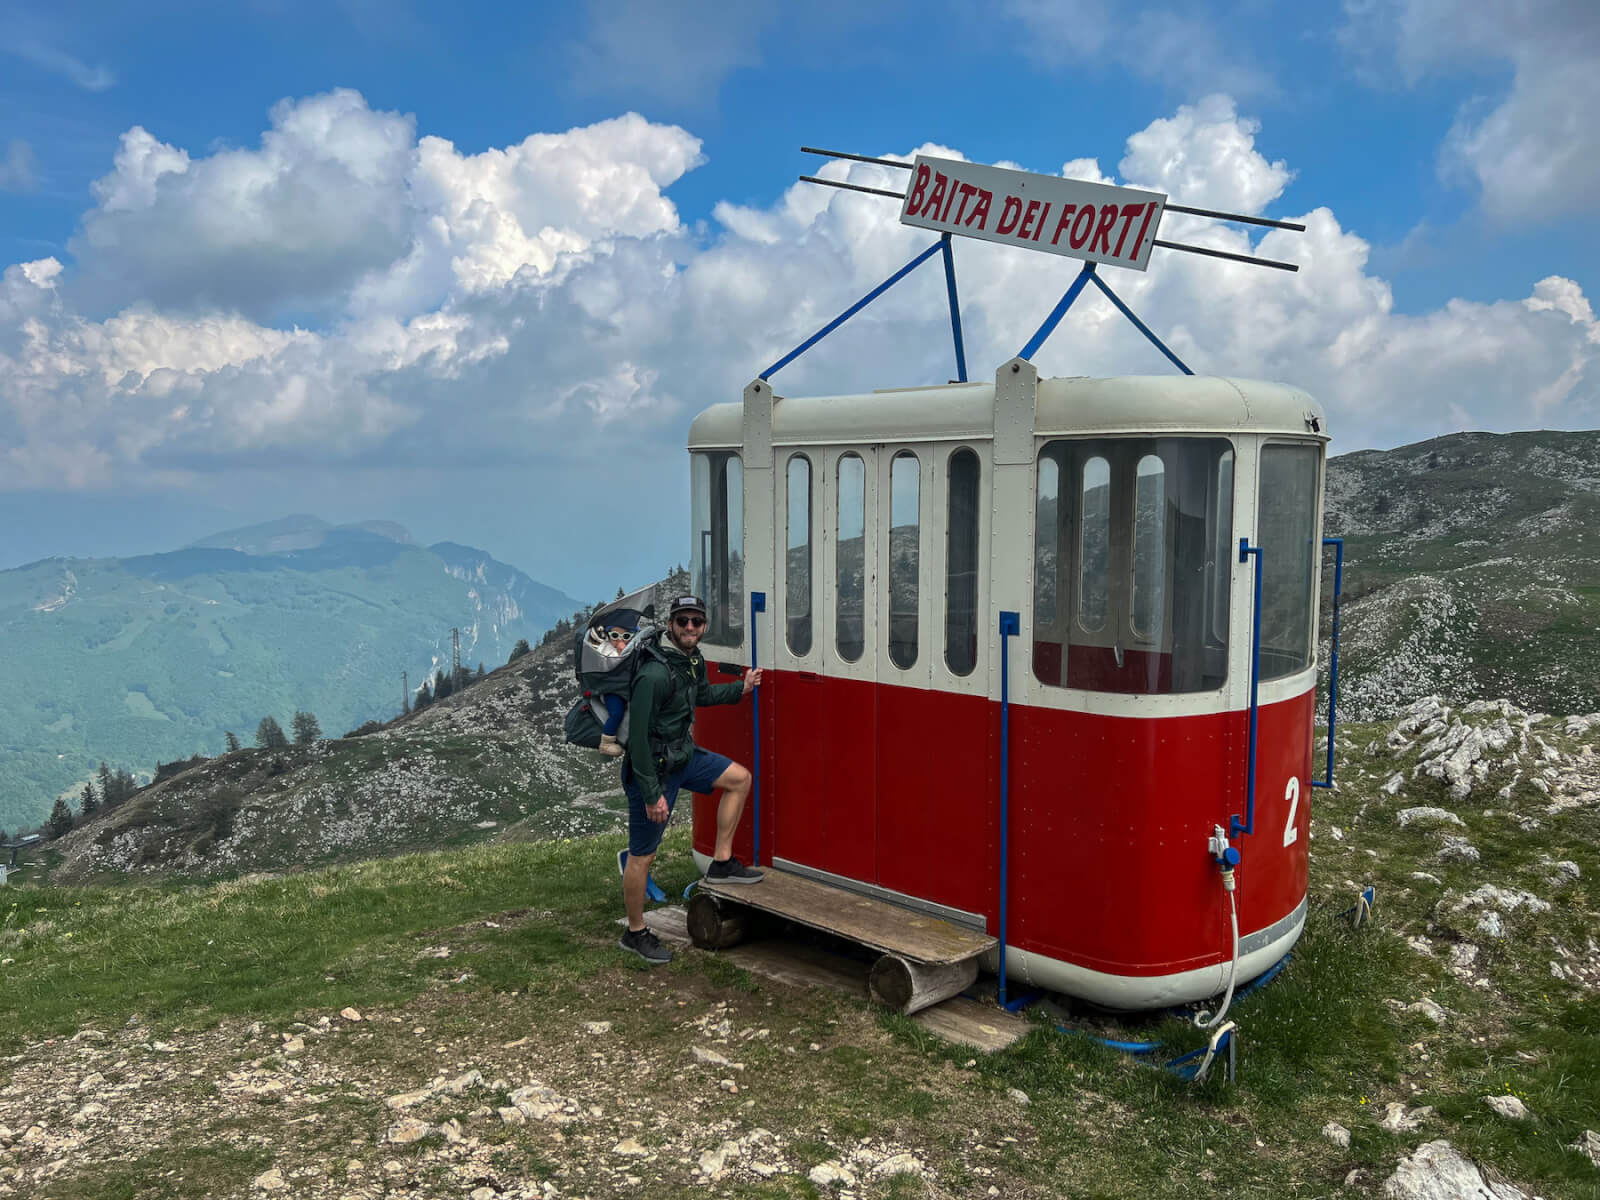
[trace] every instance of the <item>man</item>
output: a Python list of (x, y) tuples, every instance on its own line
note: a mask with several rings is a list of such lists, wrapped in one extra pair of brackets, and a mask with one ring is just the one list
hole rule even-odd
[(629, 852), (622, 878), (628, 928), (618, 944), (653, 965), (670, 961), (672, 955), (645, 926), (643, 912), (646, 887), (653, 861), (681, 787), (703, 795), (720, 791), (714, 859), (705, 877), (711, 881), (746, 884), (760, 883), (763, 874), (732, 857), (732, 841), (752, 785), (751, 771), (726, 757), (694, 746), (691, 729), (697, 705), (737, 703), (761, 682), (761, 670), (746, 670), (742, 681), (711, 685), (698, 646), (706, 625), (706, 608), (699, 596), (687, 595), (675, 598), (669, 607), (668, 626), (638, 669), (630, 695), (628, 745), (621, 776), (629, 804)]

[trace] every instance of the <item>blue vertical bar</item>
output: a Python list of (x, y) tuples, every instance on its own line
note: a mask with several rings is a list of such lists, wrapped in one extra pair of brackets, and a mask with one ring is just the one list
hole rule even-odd
[[(759, 686), (752, 693), (753, 711), (753, 762), (752, 767), (754, 807), (754, 838), (753, 865), (759, 866), (761, 862), (760, 849), (761, 825), (761, 794), (760, 790), (761, 770), (760, 729), (760, 691)], [(766, 593), (752, 591), (751, 596), (751, 614), (750, 625), (751, 647), (751, 671), (758, 669), (756, 615), (765, 611)]]
[(1251, 690), (1247, 771), (1247, 815), (1242, 825), (1236, 813), (1230, 820), (1231, 837), (1253, 833), (1255, 786), (1259, 711), (1258, 692), (1260, 669), (1260, 629), (1262, 598), (1262, 551), (1260, 547), (1250, 547), (1247, 538), (1241, 538), (1239, 545), (1239, 562), (1246, 562), (1251, 555), (1255, 556), (1254, 573), (1254, 600), (1252, 626)]
[(954, 265), (951, 234), (944, 233), (941, 240), (952, 324), (958, 379), (962, 383), (967, 382), (967, 375)]
[(1334, 591), (1332, 610), (1332, 644), (1330, 671), (1328, 744), (1326, 762), (1326, 779), (1321, 781), (1313, 779), (1310, 784), (1314, 788), (1332, 788), (1334, 774), (1334, 740), (1336, 729), (1336, 714), (1339, 642), (1342, 589), (1343, 538), (1324, 537), (1323, 546), (1334, 546), (1336, 554)]
[(1020, 613), (1013, 611), (1002, 611), (999, 615), (999, 633), (1001, 641), (1001, 669), (1000, 830), (999, 925), (999, 1004), (1004, 1008), (1007, 1004), (1006, 964), (1009, 820), (1009, 638), (1020, 633)]
[(1061, 299), (1017, 357), (1030, 361), (1033, 355), (1050, 335), (1095, 272), (1095, 262), (1087, 261), (1080, 272)]

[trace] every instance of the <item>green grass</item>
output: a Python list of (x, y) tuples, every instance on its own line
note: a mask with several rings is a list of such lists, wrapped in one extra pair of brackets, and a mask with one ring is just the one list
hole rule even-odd
[[(1398, 807), (1443, 802), (1442, 784), (1408, 777), (1403, 798), (1378, 797), (1376, 785), (1415, 757), (1342, 753), (1340, 789), (1316, 795), (1312, 891), (1304, 934), (1277, 980), (1237, 999), (1240, 1079), (1193, 1085), (1100, 1044), (1099, 1037), (1161, 1041), (1165, 1058), (1200, 1045), (1205, 1035), (1177, 1018), (1114, 1018), (1079, 1010), (1058, 1021), (1035, 1007), (1028, 1036), (999, 1054), (979, 1054), (845, 996), (785, 988), (710, 954), (683, 951), (666, 970), (642, 969), (614, 951), (619, 901), (614, 837), (471, 847), (276, 877), (197, 885), (13, 889), (0, 905), (0, 957), (10, 958), (0, 996), (0, 1049), (139, 1017), (154, 1036), (229, 1020), (284, 1023), (346, 1006), (418, 1012), (429, 1036), (409, 1039), (410, 1016), (371, 1042), (339, 1042), (318, 1051), (354, 1069), (379, 1065), (399, 1079), (425, 1079), (437, 1069), (435, 1038), (460, 1061), (519, 1036), (556, 1037), (575, 1020), (613, 1020), (621, 1042), (668, 1065), (629, 1082), (651, 1112), (669, 1113), (692, 1096), (696, 1123), (737, 1130), (760, 1126), (784, 1134), (791, 1174), (760, 1182), (727, 1180), (725, 1194), (756, 1197), (821, 1195), (805, 1172), (863, 1140), (914, 1147), (950, 1194), (1102, 1196), (1344, 1196), (1348, 1173), (1363, 1171), (1357, 1193), (1375, 1194), (1400, 1157), (1437, 1136), (1547, 1198), (1600, 1196), (1600, 1171), (1567, 1148), (1600, 1114), (1600, 1000), (1548, 975), (1551, 938), (1578, 949), (1593, 931), (1600, 817), (1582, 808), (1546, 820), (1533, 837), (1497, 813), (1497, 775), (1457, 810), (1489, 866), (1433, 862), (1435, 834), (1395, 822)], [(1551, 912), (1507, 917), (1509, 938), (1479, 941), (1491, 987), (1474, 987), (1449, 973), (1444, 952), (1476, 919), (1449, 901), (1483, 882), (1533, 887), (1544, 854), (1581, 863), (1582, 881), (1551, 896)], [(696, 1035), (681, 1018), (723, 1003), (737, 1024), (770, 1026), (773, 1037), (738, 1045), (748, 1069), (735, 1096), (678, 1067)], [(86, 1167), (51, 1195), (160, 1196), (155, 1157)], [(258, 1168), (217, 1139), (160, 1156), (186, 1178), (170, 1195), (205, 1195), (204, 1183)], [(488, 1131), (498, 1170), (528, 1179), (557, 1178), (563, 1152), (496, 1125)], [(388, 1118), (376, 1101), (335, 1091), (322, 1107), (330, 1124), (305, 1150), (333, 1155), (348, 1132), (379, 1129)], [(685, 829), (671, 832), (656, 875), (671, 895), (692, 878)], [(1378, 1125), (1387, 1103), (1436, 1109), (1421, 1130), (1393, 1134)], [(1378, 908), (1359, 928), (1344, 914), (1354, 898), (1348, 882), (1378, 886)], [(667, 1163), (652, 1195), (703, 1196), (706, 1188)], [(1514, 1124), (1489, 1112), (1484, 1095), (1519, 1094), (1535, 1119)], [(863, 1183), (862, 1196), (921, 1196), (923, 1184), (905, 1177)], [(1399, 1007), (1425, 995), (1448, 1010), (1444, 1026)], [(249, 1123), (286, 1121), (289, 1105), (251, 1105)], [(450, 1098), (426, 1118), (464, 1117), (478, 1101)], [(1345, 726), (1340, 737), (1360, 746), (1381, 738), (1382, 727)], [(1319, 1134), (1330, 1119), (1351, 1130), (1351, 1147), (1338, 1149)], [(1428, 959), (1405, 943), (1426, 936), (1439, 950)], [(665, 1135), (648, 1125), (637, 1136), (652, 1147)]]

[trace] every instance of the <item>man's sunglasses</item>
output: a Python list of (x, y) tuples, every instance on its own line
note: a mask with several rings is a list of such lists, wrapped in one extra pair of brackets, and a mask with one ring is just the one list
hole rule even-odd
[(701, 616), (678, 616), (673, 618), (673, 624), (680, 628), (692, 628), (696, 629), (701, 628), (706, 624), (706, 619)]

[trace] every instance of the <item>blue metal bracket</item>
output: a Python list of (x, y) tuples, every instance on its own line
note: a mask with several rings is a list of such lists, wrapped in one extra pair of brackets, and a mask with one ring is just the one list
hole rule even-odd
[(1312, 788), (1332, 788), (1334, 772), (1339, 643), (1342, 584), (1343, 538), (1323, 537), (1322, 542), (1324, 547), (1331, 546), (1335, 547), (1335, 575), (1332, 608), (1332, 619), (1328, 723), (1328, 739), (1326, 763), (1326, 776), (1324, 780), (1311, 779)]
[(1181, 371), (1188, 375), (1194, 375), (1193, 371), (1182, 361), (1142, 322), (1097, 273), (1090, 277), (1100, 290), (1125, 317)]
[(945, 232), (941, 239), (941, 243), (948, 293), (958, 377), (958, 382), (967, 383), (967, 375), (961, 326), (953, 255), (951, 234)]
[[(656, 903), (663, 903), (667, 898), (665, 892), (653, 878), (647, 875), (645, 888), (648, 899)], [(621, 849), (617, 856), (619, 875), (624, 873), (630, 852), (626, 849)]]
[[(758, 685), (752, 692), (753, 732), (753, 761), (752, 766), (754, 807), (753, 808), (754, 836), (753, 865), (760, 866), (761, 807), (760, 692)], [(766, 593), (752, 591), (750, 627), (751, 643), (751, 671), (758, 669), (757, 648), (758, 644), (756, 615), (766, 611)]]
[(1095, 272), (1095, 263), (1087, 260), (1061, 299), (1019, 354), (1020, 359), (1030, 360), (1054, 330)]
[(1239, 544), (1239, 562), (1245, 563), (1252, 554), (1256, 559), (1254, 573), (1254, 598), (1251, 636), (1252, 640), (1250, 707), (1247, 770), (1247, 796), (1246, 817), (1242, 823), (1237, 813), (1230, 820), (1230, 837), (1253, 833), (1259, 708), (1258, 694), (1260, 671), (1260, 631), (1262, 600), (1262, 551), (1260, 547), (1250, 547), (1247, 538), (1241, 538)]
[[(940, 251), (945, 242), (941, 240), (936, 242), (921, 253), (872, 291), (789, 353), (760, 373), (760, 378), (766, 380), (777, 371), (797, 358), (927, 260)], [(953, 267), (951, 277), (953, 281)]]
[(1007, 1008), (1007, 975), (1006, 964), (1009, 820), (1008, 806), (1009, 798), (1009, 638), (1020, 635), (1020, 612), (1003, 610), (999, 615), (998, 631), (1001, 645), (1001, 735), (1000, 758), (1000, 826), (999, 927), (999, 1003), (1002, 1008)]

